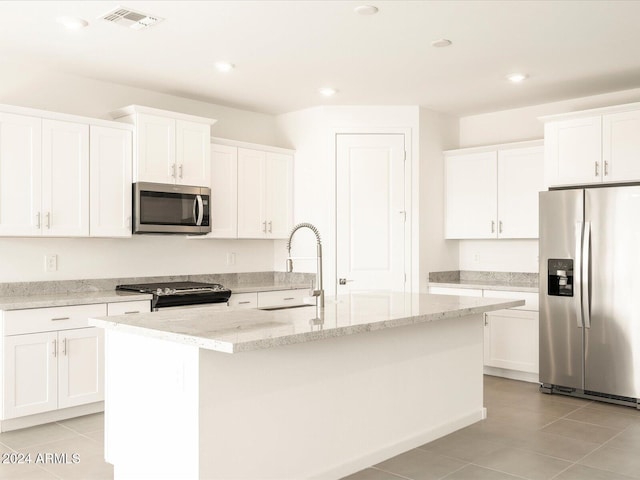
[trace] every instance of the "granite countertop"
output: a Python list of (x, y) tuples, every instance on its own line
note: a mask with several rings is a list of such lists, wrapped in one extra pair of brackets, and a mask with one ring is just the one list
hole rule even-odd
[(295, 343), (301, 343), (365, 332), (432, 321), (458, 318), (463, 316), (525, 305), (523, 300), (492, 299), (422, 294), (384, 293), (356, 293), (338, 296), (336, 300), (327, 298), (321, 323), (314, 322), (315, 306), (268, 311), (253, 309), (230, 309), (222, 311), (212, 307), (207, 307), (95, 318), (89, 319), (89, 325), (196, 346), (200, 348), (227, 353), (232, 353), (270, 348)]
[(539, 277), (538, 273), (524, 272), (469, 271), (463, 270), (457, 271), (429, 272), (428, 286), (457, 288), (482, 289), (538, 293)]
[(0, 310), (4, 311), (37, 308), (104, 303), (110, 303), (143, 300), (151, 300), (152, 295), (133, 292), (125, 292), (111, 290), (107, 291), (83, 292), (46, 294), (40, 295), (17, 295), (0, 297)]

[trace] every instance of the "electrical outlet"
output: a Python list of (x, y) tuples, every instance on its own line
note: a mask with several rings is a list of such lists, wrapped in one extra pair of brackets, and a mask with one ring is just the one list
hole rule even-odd
[(228, 254), (227, 252), (226, 263), (228, 265), (235, 265), (236, 261), (236, 253), (234, 252), (229, 252)]
[(57, 271), (58, 263), (58, 259), (57, 254), (49, 254), (45, 255), (45, 272), (53, 272)]

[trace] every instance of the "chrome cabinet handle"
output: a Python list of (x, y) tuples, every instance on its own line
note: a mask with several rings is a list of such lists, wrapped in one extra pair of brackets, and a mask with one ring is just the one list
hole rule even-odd
[(261, 222), (263, 223), (263, 233), (267, 233), (267, 222), (265, 221)]
[(53, 356), (56, 357), (57, 355), (57, 340), (53, 340)]
[(63, 340), (63, 355), (67, 356), (67, 340), (65, 337)]
[(495, 221), (492, 220), (491, 223), (491, 233), (495, 233)]
[(269, 226), (269, 233), (272, 233), (272, 221), (270, 221), (268, 222)]
[(51, 318), (51, 321), (55, 321), (68, 320), (71, 318), (69, 317), (57, 317), (55, 318)]
[(604, 176), (608, 176), (609, 172), (608, 171), (608, 163), (610, 162), (606, 161), (604, 163)]
[(238, 305), (250, 304), (252, 302), (250, 301), (242, 301), (238, 302)]
[(599, 176), (599, 163), (597, 160), (595, 163), (595, 175), (596, 177)]
[(176, 164), (174, 164), (176, 163), (172, 164), (172, 175), (171, 173), (172, 178), (176, 178)]
[(125, 316), (127, 314), (136, 314), (141, 312), (138, 311), (126, 311), (124, 312)]
[(287, 301), (293, 300), (296, 298), (294, 297), (287, 297), (282, 300)]
[(39, 229), (41, 228), (41, 214), (39, 211), (36, 215), (36, 228)]
[(52, 213), (48, 212), (46, 214), (46, 228), (49, 229), (50, 229), (51, 223), (51, 214)]
[(183, 177), (183, 164), (180, 164), (179, 167), (179, 178), (182, 179)]
[(485, 313), (483, 314), (484, 318), (484, 325), (487, 326), (488, 326), (487, 314)]
[(498, 233), (502, 233), (503, 231), (503, 223), (504, 222), (500, 221), (498, 223)]

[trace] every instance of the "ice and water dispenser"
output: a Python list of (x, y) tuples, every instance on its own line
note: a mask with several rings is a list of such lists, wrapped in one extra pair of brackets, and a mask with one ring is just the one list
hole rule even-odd
[(553, 296), (573, 296), (573, 259), (548, 259), (548, 295)]

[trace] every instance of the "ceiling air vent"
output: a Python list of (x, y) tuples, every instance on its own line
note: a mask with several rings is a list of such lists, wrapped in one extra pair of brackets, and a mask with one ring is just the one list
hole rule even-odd
[(115, 24), (130, 28), (137, 30), (143, 29), (154, 25), (164, 20), (163, 18), (135, 11), (120, 6), (115, 9), (107, 13), (99, 18)]

